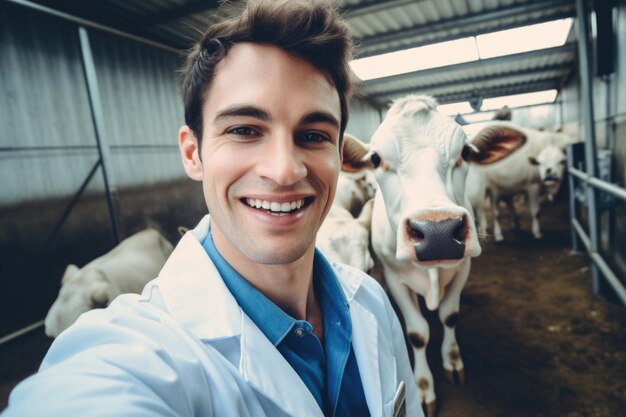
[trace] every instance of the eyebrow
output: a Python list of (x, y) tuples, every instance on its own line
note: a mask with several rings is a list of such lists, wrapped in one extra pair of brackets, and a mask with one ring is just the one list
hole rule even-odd
[(265, 111), (257, 107), (252, 106), (248, 105), (242, 105), (240, 106), (235, 106), (227, 108), (221, 111), (215, 116), (214, 120), (217, 120), (221, 118), (242, 116), (255, 118), (265, 122), (271, 121), (270, 115)]
[[(239, 105), (230, 107), (218, 112), (214, 119), (216, 120), (229, 117), (251, 117), (265, 122), (272, 121), (269, 113), (257, 107), (249, 105)], [(335, 116), (328, 112), (320, 111), (314, 111), (302, 117), (299, 122), (301, 124), (327, 123), (335, 127), (339, 127), (339, 122)]]
[(327, 123), (333, 126), (338, 128), (340, 124), (336, 117), (330, 113), (321, 111), (317, 111), (308, 114), (301, 118), (300, 124)]

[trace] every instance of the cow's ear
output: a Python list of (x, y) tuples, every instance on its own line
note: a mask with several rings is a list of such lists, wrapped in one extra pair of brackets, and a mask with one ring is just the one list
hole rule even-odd
[(72, 264), (69, 264), (66, 268), (63, 276), (61, 282), (63, 284), (67, 283), (71, 278), (79, 269), (76, 265)]
[(472, 147), (468, 150), (463, 149), (466, 153), (465, 160), (484, 165), (496, 162), (508, 156), (526, 143), (527, 139), (526, 135), (520, 130), (509, 124), (505, 125), (491, 125), (484, 128), (475, 135), (471, 142)]
[(372, 153), (367, 145), (362, 142), (352, 135), (346, 133), (344, 134), (343, 145), (342, 171), (349, 172), (356, 172), (360, 171), (364, 168), (372, 168), (374, 167), (371, 156)]
[(534, 157), (529, 155), (528, 160), (531, 165), (535, 165), (535, 166), (539, 165), (539, 161)]
[(109, 304), (110, 300), (110, 284), (106, 282), (102, 281), (96, 281), (91, 288), (91, 303), (94, 308), (105, 308)]

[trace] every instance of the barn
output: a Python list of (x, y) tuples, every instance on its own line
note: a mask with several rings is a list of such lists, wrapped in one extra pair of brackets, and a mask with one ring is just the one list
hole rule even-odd
[[(533, 238), (527, 196), (514, 196), (508, 208), (502, 204), (500, 218), (505, 240), (495, 243), (490, 225), (481, 240), (483, 254), (475, 260), (463, 294), (457, 333), (468, 374), (464, 385), (447, 384), (438, 351), (444, 334), (435, 312), (425, 314), (432, 330), (427, 350), (438, 395), (437, 416), (618, 416), (626, 409), (626, 98), (622, 92), (626, 83), (626, 1), (620, 0), (336, 0), (359, 47), (351, 68), (362, 81), (351, 103), (347, 131), (367, 143), (394, 101), (409, 94), (427, 94), (437, 99), (439, 111), (468, 127), (500, 116), (528, 129), (563, 132), (580, 142), (568, 145), (566, 178), (554, 198), (540, 198), (541, 239)], [(44, 334), (44, 318), (58, 294), (67, 265), (86, 265), (141, 229), (155, 226), (172, 245), (179, 240), (179, 227), (193, 227), (206, 211), (200, 185), (188, 179), (182, 167), (176, 137), (184, 119), (179, 87), (180, 53), (190, 47), (201, 31), (229, 14), (229, 2), (210, 0), (97, 1), (59, 0), (4, 0), (0, 9), (0, 411), (6, 406), (11, 388), (36, 370), (52, 340)], [(519, 220), (509, 219), (511, 207), (518, 211)]]

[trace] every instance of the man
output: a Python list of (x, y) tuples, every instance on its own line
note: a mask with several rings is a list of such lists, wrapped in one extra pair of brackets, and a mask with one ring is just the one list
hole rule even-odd
[(350, 267), (330, 264), (315, 248), (315, 236), (333, 201), (341, 161), (342, 137), (347, 121), (347, 105), (351, 90), (350, 70), (351, 44), (347, 28), (327, 3), (288, 0), (248, 2), (246, 9), (231, 20), (212, 26), (189, 55), (182, 75), (186, 125), (179, 130), (179, 142), (184, 168), (192, 179), (201, 181), (210, 215), (183, 238), (157, 278), (145, 287), (142, 295), (122, 295), (106, 309), (87, 313), (55, 341), (37, 374), (18, 386), (11, 395), (7, 416), (370, 416), (422, 415), (400, 326), (382, 289), (371, 278)]

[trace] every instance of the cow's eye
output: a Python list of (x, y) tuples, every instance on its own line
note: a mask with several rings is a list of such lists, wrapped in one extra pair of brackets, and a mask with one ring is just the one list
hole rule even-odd
[(377, 168), (381, 165), (382, 160), (379, 154), (375, 152), (373, 152), (370, 158), (372, 163), (376, 169)]
[(461, 156), (464, 161), (468, 161), (471, 154), (473, 150), (470, 146), (466, 145), (462, 148)]

